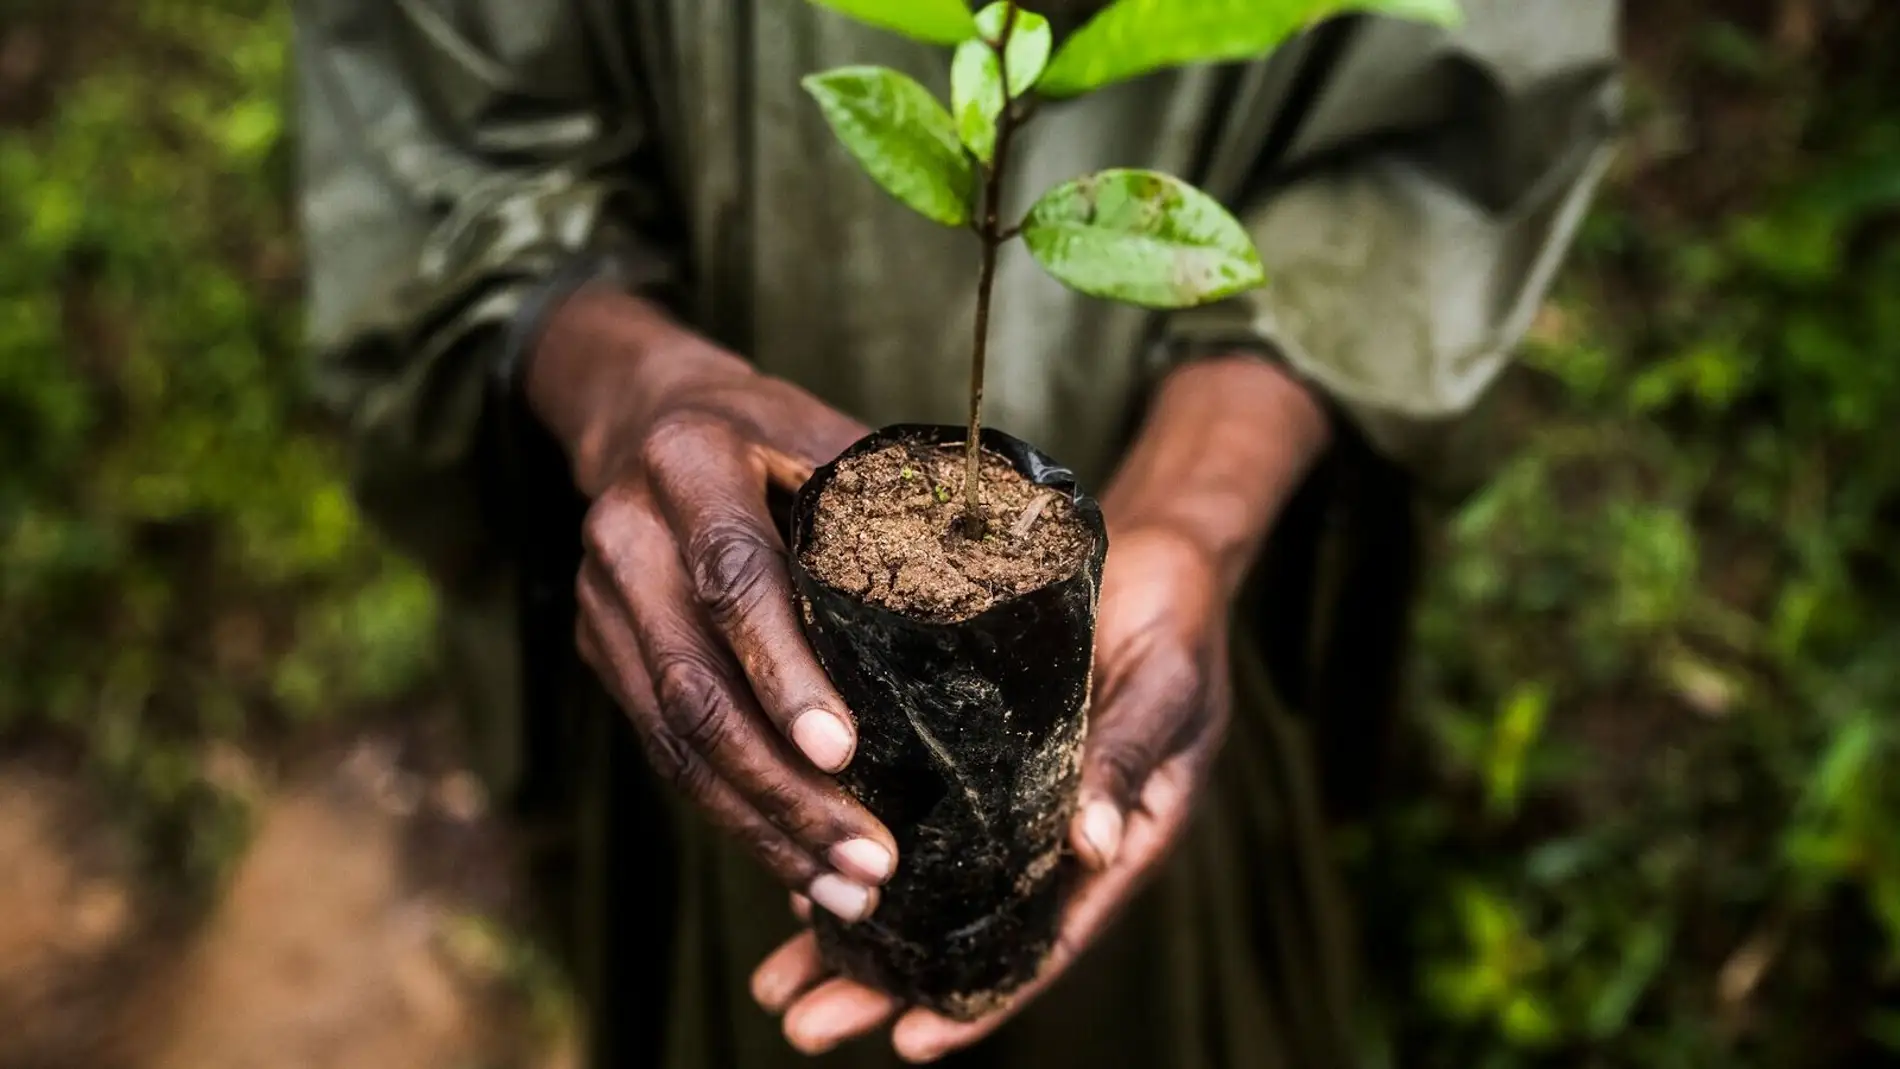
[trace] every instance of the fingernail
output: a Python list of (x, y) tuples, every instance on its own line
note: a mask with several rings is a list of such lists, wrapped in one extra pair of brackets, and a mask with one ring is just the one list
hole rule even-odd
[(847, 874), (874, 884), (883, 882), (889, 878), (894, 868), (894, 860), (890, 851), (875, 841), (859, 838), (838, 843), (829, 851), (832, 863)]
[(801, 714), (792, 722), (791, 733), (794, 743), (817, 767), (829, 772), (839, 771), (849, 762), (854, 746), (853, 735), (840, 718), (827, 710), (815, 709)]
[(1096, 853), (1103, 868), (1112, 864), (1119, 848), (1123, 830), (1123, 818), (1118, 808), (1111, 803), (1099, 801), (1088, 804), (1085, 810), (1083, 820), (1083, 836)]
[(827, 873), (816, 878), (809, 887), (809, 896), (815, 903), (849, 923), (859, 921), (870, 912), (871, 896), (869, 889), (835, 874)]

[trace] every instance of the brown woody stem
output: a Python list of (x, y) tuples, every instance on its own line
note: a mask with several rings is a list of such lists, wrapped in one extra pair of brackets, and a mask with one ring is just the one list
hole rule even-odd
[(969, 417), (965, 451), (964, 509), (963, 526), (970, 538), (981, 538), (987, 525), (981, 510), (980, 477), (980, 433), (989, 321), (999, 247), (1015, 233), (1005, 230), (1000, 222), (1002, 183), (1010, 142), (1019, 120), (1010, 92), (1006, 51), (1018, 10), (1013, 4), (1007, 7), (1001, 33), (991, 45), (997, 61), (1004, 99), (999, 114), (993, 161), (986, 171), (978, 233), (982, 247), (975, 316), (975, 333), (971, 368)]

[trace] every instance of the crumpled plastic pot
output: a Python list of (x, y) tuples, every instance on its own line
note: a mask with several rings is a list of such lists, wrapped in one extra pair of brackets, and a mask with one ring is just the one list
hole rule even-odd
[[(1074, 474), (1028, 444), (986, 428), (981, 443), (1031, 481), (1067, 495), (1094, 542), (1075, 573), (960, 622), (946, 623), (909, 618), (817, 581), (800, 563), (820, 498), (839, 461), (819, 469), (798, 493), (791, 516), (792, 572), (808, 638), (820, 662), (856, 716), (860, 743), (840, 781), (894, 833), (900, 850), (900, 865), (871, 918), (848, 926), (819, 909), (813, 918), (825, 962), (843, 974), (954, 1018), (978, 1017), (1035, 976), (1051, 947), (1072, 864), (1065, 859), (1066, 832), (1074, 807), (1090, 687), (1095, 617), (1107, 539), (1100, 507), (1076, 488)], [(839, 460), (902, 443), (931, 447), (965, 441), (964, 427), (897, 425), (875, 432), (848, 449)]]

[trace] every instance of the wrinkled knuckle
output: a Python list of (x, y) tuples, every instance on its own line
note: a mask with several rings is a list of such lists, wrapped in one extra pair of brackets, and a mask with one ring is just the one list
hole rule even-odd
[(776, 776), (763, 778), (754, 788), (755, 803), (779, 826), (788, 832), (794, 830), (786, 816), (798, 810), (800, 800), (796, 788), (787, 778)]
[(681, 655), (667, 658), (658, 665), (655, 674), (655, 690), (667, 730), (691, 748), (703, 753), (715, 749), (730, 729), (730, 708), (720, 674), (697, 657)]
[(739, 839), (749, 853), (788, 886), (795, 890), (802, 890), (818, 874), (817, 867), (807, 853), (768, 824), (754, 823), (739, 831)]
[[(583, 520), (581, 529), (583, 547), (587, 555), (599, 561), (611, 561), (615, 559), (618, 545), (622, 542), (623, 526), (621, 522), (622, 511), (620, 498), (604, 497), (590, 508)], [(584, 592), (584, 575), (580, 582), (580, 592)]]
[(835, 822), (821, 803), (816, 801), (793, 777), (767, 777), (757, 788), (757, 805), (781, 831), (802, 843), (815, 848), (823, 848), (847, 836), (839, 834)]
[(778, 560), (774, 549), (751, 531), (736, 523), (726, 522), (713, 525), (695, 535), (689, 547), (693, 585), (698, 598), (718, 620), (728, 620), (744, 615), (758, 605), (771, 590)]
[(642, 746), (649, 764), (659, 779), (684, 797), (697, 800), (703, 797), (711, 783), (711, 772), (702, 760), (681, 740), (662, 727), (654, 731), (641, 733)]

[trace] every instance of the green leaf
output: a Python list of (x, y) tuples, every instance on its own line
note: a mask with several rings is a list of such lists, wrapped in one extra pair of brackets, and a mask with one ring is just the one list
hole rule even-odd
[(1007, 19), (1010, 2), (990, 3), (975, 16), (978, 30), (984, 40), (993, 43), (1001, 40), (1006, 24), (1010, 30), (1004, 58), (1009, 72), (1010, 95), (1017, 98), (1024, 95), (1037, 83), (1049, 60), (1053, 43), (1053, 35), (1047, 19), (1037, 13), (1018, 7), (1013, 22)]
[[(987, 165), (992, 159), (998, 120), (1006, 104), (1002, 75), (993, 43), (1001, 38), (1010, 4), (1001, 1), (987, 6), (975, 17), (982, 39), (966, 41), (956, 51), (951, 71), (952, 107), (961, 141)], [(1009, 99), (1022, 98), (1034, 85), (1049, 60), (1053, 36), (1046, 18), (1018, 7), (1003, 54), (1008, 69)]]
[(1444, 26), (1457, 25), (1462, 19), (1461, 0), (1362, 0), (1360, 2), (1344, 5), (1346, 9), (1368, 14), (1407, 19)]
[(1333, 15), (1349, 12), (1380, 14), (1442, 24), (1455, 23), (1459, 17), (1458, 0), (1117, 0), (1072, 36), (1054, 58), (1038, 89), (1049, 97), (1067, 97), (1163, 68), (1201, 62), (1237, 61), (1265, 56), (1298, 32)]
[(1587, 1028), (1589, 1036), (1600, 1041), (1608, 1041), (1621, 1034), (1633, 1011), (1665, 965), (1674, 937), (1672, 926), (1666, 921), (1652, 920), (1640, 924), (1632, 934), (1623, 936), (1622, 958), (1620, 966), (1594, 996), (1587, 1012)]
[(1144, 170), (1107, 170), (1060, 185), (1037, 200), (1024, 224), (1023, 235), (1029, 251), (1051, 276), (1088, 295), (1154, 308), (1184, 308), (1217, 300), (1262, 284), (1265, 272), (1246, 230), (1213, 198), (1172, 176)]
[(837, 137), (877, 184), (917, 212), (944, 225), (959, 226), (969, 222), (974, 169), (962, 149), (952, 117), (923, 86), (907, 76), (886, 68), (858, 65), (807, 76), (801, 83), (817, 101)]
[(997, 120), (1005, 105), (1001, 70), (990, 44), (979, 39), (958, 45), (951, 68), (951, 101), (957, 132), (963, 145), (986, 165), (992, 163), (997, 130)]
[(978, 34), (975, 20), (963, 0), (810, 0), (868, 24), (926, 42), (953, 46)]
[(1500, 710), (1493, 728), (1490, 748), (1483, 770), (1486, 783), (1488, 808), (1493, 815), (1508, 816), (1514, 814), (1522, 792), (1527, 754), (1542, 734), (1550, 700), (1548, 688), (1542, 685), (1526, 683), (1516, 688)]
[(1507, 1039), (1517, 1046), (1534, 1048), (1543, 1046), (1558, 1035), (1560, 1026), (1557, 1016), (1546, 999), (1534, 992), (1523, 991), (1510, 996), (1501, 1010), (1498, 1017), (1500, 1027)]

